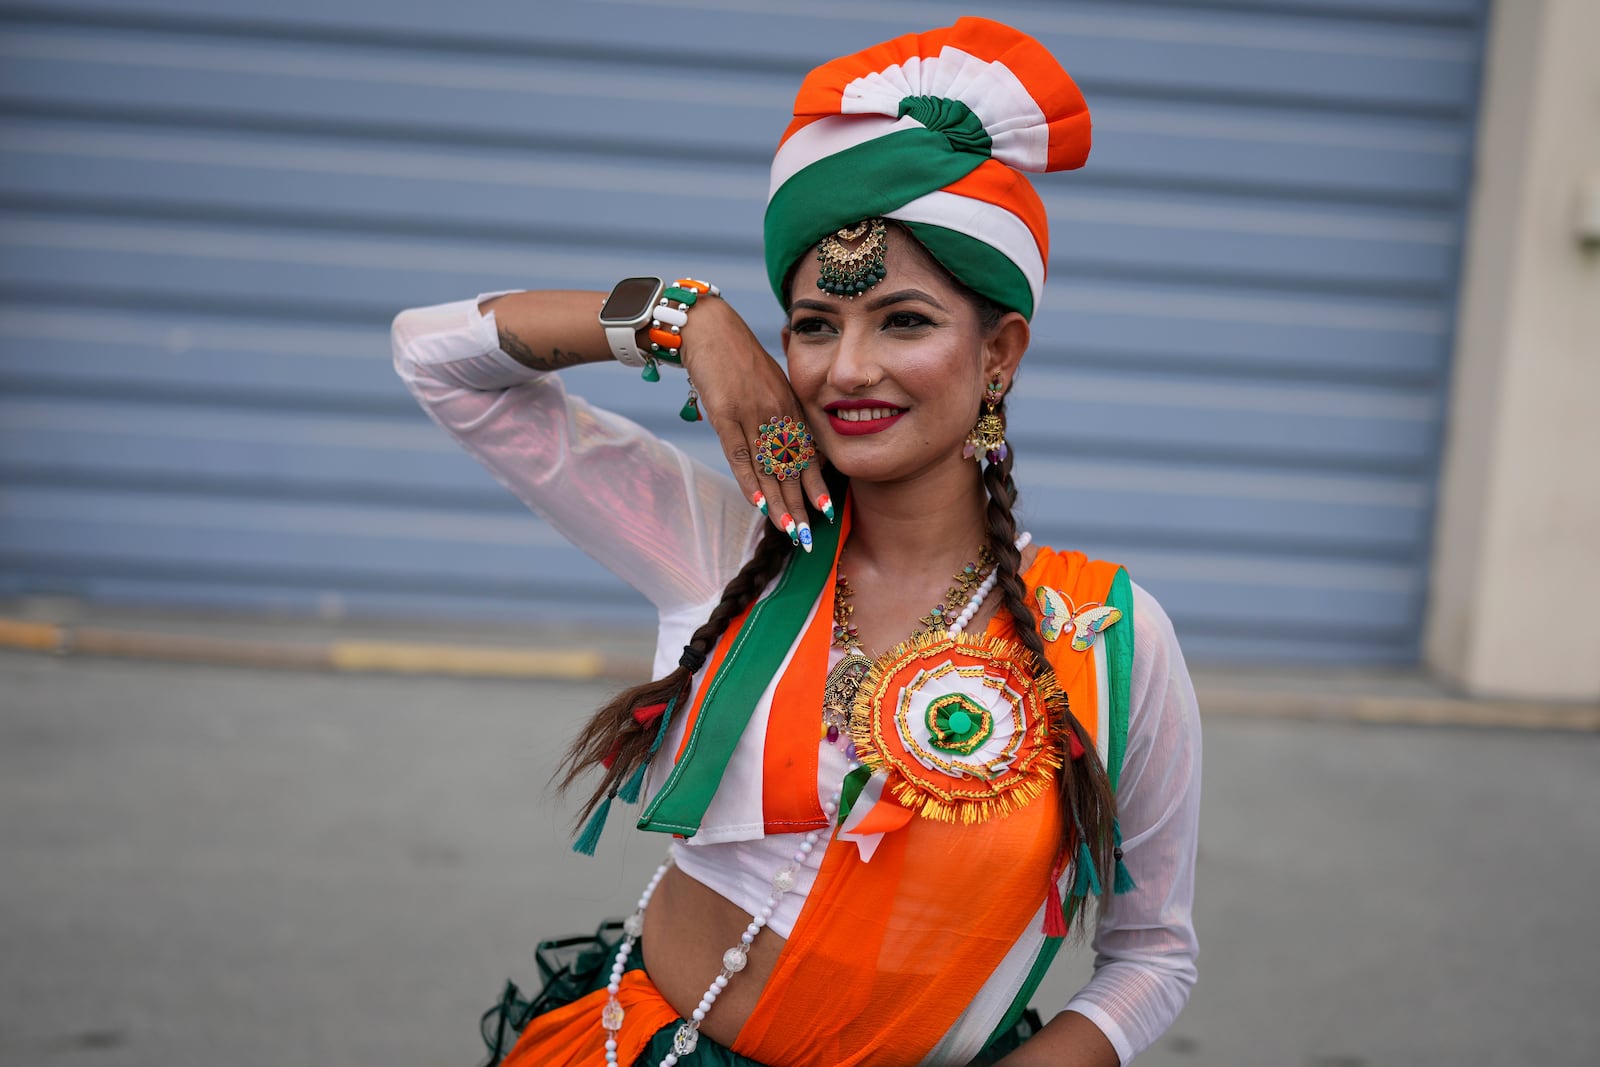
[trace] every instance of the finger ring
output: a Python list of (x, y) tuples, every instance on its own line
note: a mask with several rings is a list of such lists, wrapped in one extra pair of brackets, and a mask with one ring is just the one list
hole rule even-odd
[(812, 435), (803, 422), (788, 416), (775, 416), (758, 428), (756, 455), (765, 473), (776, 478), (779, 482), (799, 477), (800, 473), (808, 468), (816, 454)]

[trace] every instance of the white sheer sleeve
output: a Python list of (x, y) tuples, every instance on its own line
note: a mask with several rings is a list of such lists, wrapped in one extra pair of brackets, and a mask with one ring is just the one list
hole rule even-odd
[(1169, 619), (1151, 594), (1134, 585), (1135, 655), (1131, 685), (1129, 736), (1118, 793), (1118, 810), (1126, 865), (1138, 888), (1112, 897), (1100, 916), (1093, 944), (1096, 954), (1094, 976), (1066, 1007), (1089, 1018), (1108, 1036), (1124, 1065), (1151, 1045), (1179, 1015), (1196, 977), (1197, 942), (1192, 919), (1201, 775), (1201, 730), (1195, 695)]
[(760, 514), (744, 500), (732, 478), (709, 469), (629, 420), (568, 395), (558, 376), (529, 369), (499, 349), (493, 311), (480, 315), (478, 305), (488, 294), (474, 299), (404, 311), (394, 319), (391, 335), (396, 371), (427, 413), (502, 483), (567, 538), (650, 599), (662, 611), (712, 601), (742, 563), (759, 528)]

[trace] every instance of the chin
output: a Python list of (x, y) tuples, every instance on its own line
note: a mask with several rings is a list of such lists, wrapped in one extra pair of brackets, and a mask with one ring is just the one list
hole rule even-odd
[(889, 484), (911, 481), (946, 463), (959, 462), (972, 467), (971, 460), (961, 460), (959, 443), (947, 452), (950, 459), (940, 463), (929, 463), (928, 459), (933, 454), (931, 449), (918, 448), (915, 456), (909, 457), (900, 449), (867, 444), (860, 439), (835, 438), (823, 452), (829, 465), (853, 481), (862, 483)]

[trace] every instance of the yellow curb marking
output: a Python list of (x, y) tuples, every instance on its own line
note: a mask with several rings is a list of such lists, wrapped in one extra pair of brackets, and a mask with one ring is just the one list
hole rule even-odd
[(62, 628), (54, 624), (7, 619), (0, 619), (0, 646), (38, 651), (55, 651), (64, 647), (63, 640), (64, 633)]
[(400, 673), (461, 674), (584, 680), (600, 677), (605, 671), (605, 659), (597, 652), (580, 650), (564, 651), (501, 649), (463, 646), (345, 641), (332, 643), (328, 648), (328, 660), (333, 669), (347, 671), (384, 671)]
[(649, 663), (614, 660), (595, 650), (538, 650), (395, 642), (340, 641), (320, 646), (84, 627), (75, 630), (67, 626), (0, 617), (0, 648), (45, 652), (66, 652), (159, 660), (299, 669), (328, 669), (347, 672), (425, 674), (583, 681), (611, 677), (641, 680), (648, 677)]

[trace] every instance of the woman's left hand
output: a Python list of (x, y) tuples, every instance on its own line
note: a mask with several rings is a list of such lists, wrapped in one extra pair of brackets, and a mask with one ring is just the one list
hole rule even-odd
[(767, 473), (761, 461), (761, 426), (786, 416), (804, 424), (806, 418), (781, 366), (762, 346), (741, 316), (722, 299), (701, 300), (683, 330), (683, 362), (704, 404), (706, 419), (717, 433), (731, 471), (747, 500), (759, 508), (765, 501), (768, 520), (809, 551), (808, 500), (831, 521), (837, 514), (837, 506), (829, 500), (821, 469), (822, 455), (816, 454), (798, 477), (781, 479)]

